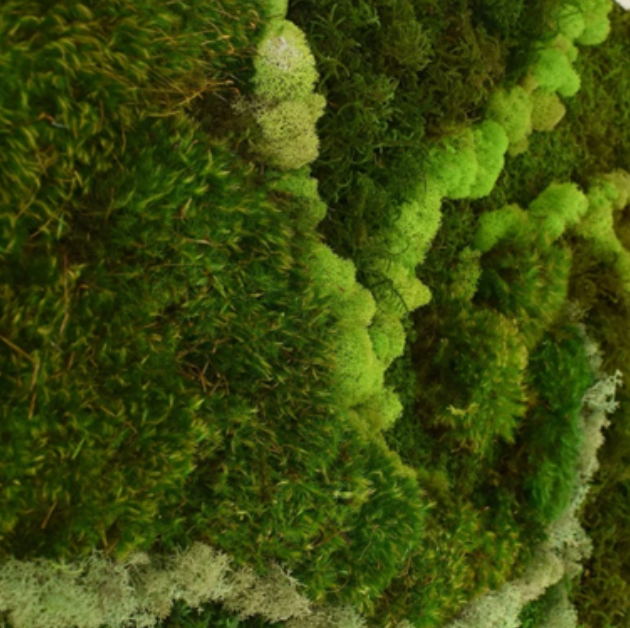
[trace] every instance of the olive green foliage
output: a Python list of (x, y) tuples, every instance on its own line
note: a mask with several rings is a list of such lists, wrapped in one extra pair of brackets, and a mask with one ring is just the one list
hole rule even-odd
[(566, 112), (566, 108), (562, 102), (554, 92), (550, 92), (542, 88), (535, 90), (531, 96), (532, 109), (531, 118), (532, 129), (539, 132), (547, 132), (551, 131), (557, 126), (564, 116)]
[[(82, 144), (91, 133), (76, 134), (71, 113), (59, 121), (72, 128), (49, 127), (47, 120), (16, 128), (14, 157), (28, 155), (31, 146), (17, 142), (25, 127), (36, 149), (51, 158), (47, 176), (27, 194), (8, 180), (30, 181), (17, 166), (3, 169), (2, 215), (6, 225), (2, 270), (3, 442), (9, 443), (2, 472), (2, 553), (18, 556), (76, 557), (96, 547), (122, 558), (136, 548), (168, 552), (201, 539), (229, 552), (238, 566), (248, 565), (263, 573), (273, 559), (294, 569), (312, 599), (334, 593), (341, 601), (367, 604), (402, 566), (410, 544), (420, 533), (425, 505), (416, 483), (391, 452), (365, 442), (330, 395), (335, 352), (329, 334), (333, 296), (319, 294), (305, 254), (318, 243), (313, 233), (299, 228), (300, 203), (258, 184), (252, 169), (235, 154), (228, 140), (214, 141), (148, 83), (147, 94), (134, 87), (129, 95), (112, 89), (102, 123), (112, 138), (110, 154)], [(135, 4), (140, 40), (129, 56), (169, 41), (149, 29), (158, 7)], [(7, 84), (18, 90), (20, 72), (33, 61), (16, 57)], [(53, 180), (64, 180), (70, 166), (77, 174), (61, 198)], [(14, 108), (9, 97), (2, 106), (18, 120), (34, 111)], [(184, 73), (166, 49), (174, 79)], [(214, 5), (207, 11), (214, 18), (231, 7)], [(365, 535), (372, 527), (387, 530), (386, 538)], [(364, 317), (369, 318), (370, 300), (360, 297)], [(101, 124), (96, 100), (93, 132)], [(170, 116), (147, 117), (165, 110), (171, 104)], [(60, 88), (55, 93), (62, 103), (69, 95)], [(401, 512), (409, 527), (398, 527)]]
[(326, 214), (327, 208), (325, 204), (321, 199), (318, 192), (318, 181), (312, 177), (308, 166), (304, 168), (287, 172), (269, 171), (267, 181), (270, 188), (276, 193), (287, 197), (300, 207), (298, 216), (301, 224), (306, 229), (316, 227)]

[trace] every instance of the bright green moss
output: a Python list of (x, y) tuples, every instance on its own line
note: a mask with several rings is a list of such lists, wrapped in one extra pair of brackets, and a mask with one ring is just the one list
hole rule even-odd
[(441, 221), (441, 198), (439, 186), (434, 180), (429, 180), (426, 185), (418, 186), (412, 199), (402, 205), (400, 214), (387, 235), (386, 245), (396, 261), (412, 271), (423, 261), (427, 251), (437, 232)]
[(401, 317), (428, 303), (432, 297), (428, 288), (416, 277), (415, 273), (396, 262), (389, 262), (382, 259), (374, 263), (374, 269), (380, 273), (387, 280), (374, 287), (373, 292), (379, 307)]
[(586, 197), (580, 190), (576, 184), (569, 183), (559, 184), (554, 183), (547, 187), (529, 206), (528, 210), (531, 215), (542, 220), (542, 232), (538, 233), (539, 242), (544, 246), (549, 245), (561, 236), (567, 227), (576, 225), (585, 214), (588, 208), (588, 201)]
[(354, 325), (365, 327), (369, 325), (373, 318), (376, 311), (376, 305), (371, 292), (361, 285), (356, 283), (349, 293), (343, 297), (340, 303), (338, 314), (342, 320)]
[(579, 0), (579, 5), (584, 17), (585, 23), (585, 27), (583, 31), (577, 39), (577, 43), (586, 46), (591, 46), (598, 45), (604, 42), (610, 33), (611, 27), (608, 16), (614, 5), (608, 0)]
[(508, 137), (502, 125), (491, 120), (487, 120), (475, 126), (473, 131), (475, 152), (478, 165), (476, 178), (470, 189), (469, 198), (477, 199), (488, 195), (492, 190), (503, 168), (504, 162), (504, 157), (508, 147)]
[(483, 253), (490, 251), (497, 243), (506, 238), (511, 239), (520, 232), (524, 232), (528, 227), (528, 215), (517, 205), (509, 205), (501, 209), (483, 213), (479, 220), (479, 227), (474, 240), (474, 247)]
[(322, 293), (331, 295), (336, 303), (341, 300), (355, 288), (356, 282), (356, 270), (352, 261), (338, 257), (326, 244), (316, 243), (309, 255), (309, 264), (314, 282), (317, 287)]
[(561, 95), (567, 97), (573, 96), (579, 91), (580, 85), (580, 79), (579, 75), (573, 67), (568, 57), (562, 51), (555, 48), (548, 48), (542, 50), (537, 61), (532, 70), (532, 74), (536, 81), (538, 86), (552, 92), (557, 92)]
[(368, 331), (373, 345), (374, 351), (378, 358), (387, 369), (395, 359), (403, 354), (406, 338), (405, 331), (399, 317), (391, 313), (378, 312), (375, 317)]
[(285, 20), (288, 8), (288, 0), (264, 0), (263, 5), (263, 10), (267, 18), (271, 20)]
[(327, 207), (320, 197), (318, 191), (318, 181), (310, 175), (310, 170), (307, 166), (302, 169), (284, 172), (278, 176), (278, 171), (269, 171), (272, 173), (268, 180), (270, 188), (279, 192), (288, 194), (296, 198), (301, 208), (299, 219), (306, 228), (315, 228), (326, 215)]
[(503, 88), (495, 91), (489, 99), (486, 108), (486, 117), (502, 125), (507, 135), (510, 145), (517, 144), (527, 137), (532, 131), (531, 117), (532, 113), (532, 104), (526, 91), (521, 86), (515, 86), (509, 91)]
[(460, 199), (468, 197), (477, 177), (478, 169), (478, 163), (474, 145), (474, 138), (472, 130), (468, 129), (466, 132), (435, 147), (431, 150), (426, 168), (426, 177), (435, 180), (441, 188), (442, 195), (452, 199)]
[(575, 63), (579, 55), (579, 51), (577, 47), (571, 39), (561, 34), (556, 37), (552, 44), (552, 48), (556, 48), (566, 55), (571, 63)]
[(554, 16), (557, 28), (560, 34), (572, 42), (579, 38), (586, 28), (585, 14), (576, 3), (567, 2), (558, 6)]
[(344, 407), (351, 408), (364, 402), (370, 397), (378, 393), (383, 384), (384, 368), (374, 353), (370, 337), (366, 328), (350, 324), (337, 326), (338, 335), (335, 341), (334, 389), (337, 399)]

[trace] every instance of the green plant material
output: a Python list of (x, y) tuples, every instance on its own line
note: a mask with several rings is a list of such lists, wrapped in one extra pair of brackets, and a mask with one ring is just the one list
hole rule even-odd
[(484, 213), (479, 217), (479, 226), (474, 238), (474, 247), (482, 253), (486, 253), (497, 246), (502, 240), (517, 241), (523, 241), (531, 230), (529, 214), (516, 205), (509, 205), (500, 209)]
[(577, 47), (569, 37), (560, 34), (553, 40), (552, 47), (560, 50), (564, 54), (565, 54), (571, 63), (575, 63), (579, 55), (579, 51)]
[(511, 147), (523, 141), (532, 132), (532, 103), (529, 96), (522, 87), (516, 86), (509, 90), (502, 88), (493, 93), (488, 101), (485, 112), (488, 119), (493, 120), (502, 125), (506, 133)]
[(387, 233), (384, 244), (393, 255), (395, 260), (408, 269), (413, 270), (424, 261), (425, 256), (439, 228), (441, 220), (441, 200), (440, 186), (435, 180), (431, 179), (424, 185), (418, 186), (409, 200), (401, 206), (399, 215), (393, 223), (391, 228)]
[(575, 226), (585, 214), (589, 206), (589, 201), (576, 184), (553, 184), (549, 186), (531, 202), (528, 208), (528, 212), (540, 221), (540, 230), (537, 235), (537, 244), (545, 249), (558, 239), (565, 231), (569, 227)]
[(276, 20), (285, 20), (288, 9), (288, 0), (264, 0), (262, 10), (267, 18), (268, 18), (275, 27), (277, 27)]
[[(470, 120), (477, 118), (484, 101), (503, 72), (504, 48), (474, 21), (474, 11), (429, 0), (391, 0), (357, 3), (352, 0), (297, 0), (290, 3), (289, 18), (304, 30), (318, 65), (321, 78), (318, 89), (327, 99), (327, 110), (317, 126), (321, 144), (319, 160), (314, 164), (314, 174), (319, 179), (322, 197), (330, 210), (321, 227), (326, 240), (335, 252), (355, 259), (362, 280), (371, 256), (382, 254), (380, 233), (387, 232), (416, 188), (426, 182), (425, 167), (427, 147), (426, 132), (441, 138), (452, 135)], [(401, 247), (395, 247), (390, 253), (397, 257)]]
[(532, 116), (531, 120), (533, 129), (538, 132), (548, 132), (553, 130), (563, 118), (566, 112), (566, 108), (557, 95), (544, 89), (537, 89), (531, 94), (532, 110)]
[(309, 265), (315, 285), (324, 294), (331, 297), (333, 308), (339, 311), (343, 302), (350, 293), (359, 287), (356, 282), (356, 268), (351, 260), (344, 259), (337, 255), (325, 244), (318, 242), (311, 250), (308, 255)]
[(512, 248), (508, 243), (497, 247), (483, 258), (483, 272), (479, 282), (479, 287), (476, 299), (479, 303), (487, 303), (507, 317), (516, 320), (523, 340), (530, 350), (537, 344), (545, 330), (553, 324), (561, 313), (567, 299), (569, 277), (571, 269), (572, 255), (570, 249), (561, 246), (551, 247), (546, 250)]
[(443, 196), (453, 199), (462, 199), (470, 196), (471, 190), (477, 178), (479, 166), (475, 149), (475, 138), (471, 129), (467, 129), (464, 133), (431, 149), (429, 155), (426, 166), (427, 178), (436, 181), (440, 187)]
[[(527, 362), (527, 352), (520, 339), (517, 328), (505, 317), (490, 311), (472, 310), (451, 321), (452, 329), (440, 344), (432, 361), (433, 377), (444, 386), (444, 405), (440, 404), (431, 423), (449, 427), (449, 440), (469, 448), (481, 455), (487, 454), (496, 436), (500, 437), (508, 442), (512, 441), (515, 428), (525, 411), (525, 397), (523, 383), (524, 372)], [(427, 395), (437, 395), (438, 391), (434, 383)], [(465, 356), (475, 356), (472, 360)], [(426, 396), (421, 393), (421, 401)]]
[(607, 0), (579, 0), (579, 6), (584, 15), (585, 27), (583, 31), (577, 39), (577, 43), (586, 46), (594, 46), (603, 43), (609, 35), (611, 28), (610, 22), (608, 16), (612, 9), (612, 3)]
[(488, 120), (474, 126), (473, 130), (475, 151), (478, 164), (478, 168), (476, 178), (470, 189), (469, 198), (476, 199), (488, 195), (492, 190), (504, 166), (504, 156), (507, 150), (509, 141), (506, 132), (501, 124)]
[(528, 369), (530, 381), (528, 387), (532, 396), (532, 406), (524, 422), (517, 446), (513, 450), (509, 465), (513, 472), (524, 478), (523, 487), (528, 512), (544, 526), (559, 518), (568, 506), (577, 486), (578, 476), (578, 463), (584, 436), (582, 431), (580, 414), (584, 395), (594, 382), (581, 334), (573, 325), (566, 325), (545, 338), (530, 356)]
[(271, 189), (282, 194), (290, 195), (300, 207), (299, 220), (305, 229), (314, 229), (326, 215), (327, 208), (321, 199), (318, 192), (318, 181), (312, 177), (308, 166), (304, 168), (287, 172), (269, 171), (268, 184)]
[(390, 387), (385, 387), (370, 398), (363, 404), (357, 408), (363, 420), (367, 421), (371, 429), (374, 433), (389, 429), (401, 415), (403, 410), (401, 402), (395, 392)]
[(612, 184), (615, 188), (618, 194), (617, 198), (613, 202), (613, 209), (618, 210), (625, 209), (630, 202), (630, 173), (622, 169), (618, 169), (601, 177), (606, 182)]
[(431, 298), (430, 290), (416, 277), (415, 273), (396, 262), (389, 262), (385, 260), (379, 260), (374, 262), (372, 267), (374, 272), (385, 278), (382, 282), (372, 287), (372, 292), (377, 302), (377, 306), (385, 311), (401, 317), (430, 302)]
[(451, 293), (451, 297), (470, 303), (476, 293), (478, 284), (482, 271), (480, 262), (481, 258), (481, 251), (465, 247), (460, 253), (457, 267), (453, 270), (453, 285)]
[(578, 0), (578, 2), (565, 2), (558, 5), (553, 17), (555, 26), (561, 35), (571, 42), (577, 40), (584, 32), (587, 24), (586, 19), (587, 17), (584, 11), (584, 3)]
[(282, 170), (299, 169), (315, 160), (319, 150), (319, 142), (315, 128), (316, 123), (323, 113), (325, 105), (325, 100), (321, 95), (311, 94), (301, 100), (285, 100), (274, 106), (261, 105), (256, 110), (255, 115), (256, 121), (260, 127), (262, 136), (260, 140), (254, 142), (254, 148), (268, 164)]
[(335, 363), (333, 367), (335, 395), (339, 403), (346, 407), (351, 408), (364, 402), (378, 391), (383, 384), (384, 367), (375, 355), (369, 334), (365, 327), (347, 326), (339, 326), (335, 347)]
[(378, 312), (368, 330), (375, 354), (386, 369), (388, 368), (395, 359), (403, 354), (406, 338), (405, 330), (399, 316), (390, 313)]
[(312, 92), (318, 77), (314, 58), (310, 50), (304, 34), (294, 23), (284, 20), (278, 20), (266, 31), (264, 39), (259, 45), (254, 64), (256, 72), (253, 81), (255, 93), (260, 97), (274, 101), (281, 101), (290, 100), (295, 101), (307, 99)]
[(573, 67), (567, 55), (557, 48), (546, 48), (540, 51), (538, 59), (532, 70), (532, 75), (536, 82), (537, 86), (551, 92), (558, 92), (561, 96), (568, 97), (573, 96), (579, 91), (581, 83), (579, 75)]

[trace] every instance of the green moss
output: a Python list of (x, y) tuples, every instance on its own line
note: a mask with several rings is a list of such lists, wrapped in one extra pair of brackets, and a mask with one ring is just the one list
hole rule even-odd
[(274, 106), (263, 106), (255, 112), (256, 120), (261, 129), (262, 137), (255, 145), (255, 149), (267, 163), (282, 170), (299, 169), (315, 160), (319, 150), (319, 140), (317, 136), (315, 126), (317, 121), (323, 113), (325, 101), (321, 95), (311, 94), (301, 100), (291, 100), (283, 101)]
[(459, 199), (468, 197), (476, 180), (479, 167), (475, 147), (474, 133), (469, 129), (460, 135), (437, 146), (430, 151), (426, 167), (427, 178), (436, 182), (440, 187), (443, 196), (453, 199)]
[(532, 128), (539, 132), (547, 132), (551, 131), (557, 126), (564, 116), (566, 112), (566, 108), (557, 95), (544, 89), (537, 89), (531, 94), (532, 108)]
[(546, 48), (541, 51), (537, 61), (532, 70), (532, 74), (536, 81), (538, 86), (550, 92), (557, 92), (561, 95), (567, 97), (573, 96), (579, 91), (581, 83), (579, 75), (573, 67), (568, 57), (562, 51), (555, 48)]
[(577, 43), (586, 46), (593, 46), (603, 43), (609, 35), (611, 28), (608, 15), (612, 9), (612, 3), (605, 0), (579, 0), (579, 6), (584, 16), (585, 26), (583, 31), (577, 39)]
[(388, 313), (378, 312), (369, 328), (369, 332), (374, 351), (381, 363), (387, 368), (397, 357), (401, 356), (404, 350), (406, 338), (404, 327), (397, 315)]
[(532, 103), (527, 93), (521, 86), (515, 86), (511, 90), (499, 89), (491, 95), (486, 107), (486, 116), (491, 120), (495, 121), (503, 126), (511, 145), (517, 144), (525, 139), (532, 132)]
[(502, 125), (489, 120), (476, 125), (473, 130), (475, 151), (478, 167), (476, 178), (470, 189), (469, 198), (476, 199), (488, 195), (492, 190), (504, 166), (504, 157), (508, 147), (508, 137)]
[(253, 80), (254, 88), (257, 95), (273, 101), (294, 100), (302, 100), (307, 98), (312, 92), (318, 77), (314, 58), (310, 50), (304, 34), (295, 24), (285, 20), (278, 20), (266, 31), (264, 39), (259, 45), (255, 62), (256, 73)]

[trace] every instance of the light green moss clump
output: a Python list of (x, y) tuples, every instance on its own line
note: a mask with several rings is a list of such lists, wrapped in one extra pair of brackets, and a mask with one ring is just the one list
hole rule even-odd
[(355, 325), (340, 325), (337, 329), (335, 360), (333, 368), (334, 378), (334, 390), (339, 401), (345, 408), (351, 408), (364, 402), (370, 397), (378, 392), (383, 385), (384, 367), (375, 354), (370, 337), (366, 328)]
[(300, 100), (311, 94), (318, 77), (314, 59), (303, 32), (292, 22), (282, 20), (270, 29), (258, 49), (258, 53), (254, 61), (256, 73), (253, 80), (256, 94), (262, 97), (273, 100)]
[(267, 0), (263, 9), (265, 14), (269, 19), (274, 20), (284, 20), (286, 17), (288, 9), (288, 0)]
[(602, 179), (614, 186), (618, 193), (618, 197), (614, 200), (613, 205), (614, 210), (620, 210), (626, 208), (630, 202), (630, 173), (620, 169), (603, 176)]
[(486, 117), (498, 123), (504, 128), (511, 146), (522, 142), (532, 131), (531, 117), (532, 113), (532, 104), (526, 91), (520, 85), (508, 90), (501, 88), (492, 94), (486, 107)]
[(578, 44), (589, 46), (599, 45), (605, 41), (610, 32), (610, 22), (608, 16), (613, 6), (611, 0), (579, 0), (578, 4), (584, 16), (585, 26), (584, 30), (576, 40)]
[(387, 369), (391, 365), (394, 360), (403, 354), (406, 340), (405, 330), (399, 317), (389, 313), (381, 312), (377, 312), (371, 325), (368, 330), (372, 343), (375, 354)]
[(302, 212), (300, 214), (299, 219), (306, 228), (315, 228), (325, 216), (327, 212), (327, 205), (322, 201), (318, 191), (318, 180), (312, 177), (308, 166), (301, 169), (282, 173), (281, 177), (277, 177), (278, 172), (274, 172), (274, 177), (269, 179), (268, 183), (271, 189), (289, 194), (300, 200)]
[(577, 47), (571, 39), (561, 34), (557, 36), (553, 43), (552, 47), (557, 49), (567, 56), (567, 57), (571, 63), (574, 63), (577, 59), (579, 55), (579, 51)]
[(538, 61), (533, 65), (532, 73), (539, 87), (543, 88), (550, 92), (558, 92), (561, 96), (568, 97), (574, 96), (579, 90), (581, 82), (579, 74), (575, 70), (566, 54), (556, 48), (548, 48), (540, 51)]
[(576, 225), (588, 209), (588, 201), (586, 197), (580, 190), (576, 184), (570, 183), (558, 184), (554, 183), (547, 187), (529, 206), (529, 213), (533, 216), (542, 220), (542, 228), (538, 233), (540, 243), (544, 246), (549, 245), (562, 235), (567, 227)]
[(362, 419), (367, 422), (373, 433), (389, 429), (397, 420), (402, 415), (403, 407), (399, 398), (391, 387), (384, 387), (377, 393), (371, 397), (363, 404), (357, 408)]
[(554, 129), (564, 116), (566, 112), (566, 108), (557, 95), (544, 89), (536, 89), (531, 96), (532, 108), (532, 126), (534, 130), (541, 132), (548, 132)]
[(524, 234), (528, 228), (528, 216), (517, 204), (511, 204), (498, 210), (490, 211), (482, 214), (479, 220), (479, 226), (474, 241), (474, 247), (482, 253), (486, 253), (496, 246), (498, 242), (506, 238), (513, 238), (519, 233)]
[(356, 286), (356, 269), (353, 262), (342, 258), (337, 255), (326, 245), (322, 243), (316, 243), (309, 255), (309, 265), (314, 282), (320, 292), (332, 296), (334, 306), (340, 304), (343, 300)]
[(414, 272), (395, 262), (389, 262), (385, 260), (378, 260), (373, 267), (387, 280), (374, 289), (374, 295), (377, 300), (379, 308), (397, 315), (401, 317), (430, 302), (431, 296), (430, 289), (418, 279)]
[(451, 199), (462, 199), (469, 196), (471, 188), (476, 180), (478, 169), (478, 164), (474, 146), (474, 138), (472, 130), (467, 129), (464, 133), (443, 143), (439, 146), (434, 147), (430, 152), (426, 169), (427, 178), (435, 180), (440, 187), (442, 195)]
[(412, 271), (417, 265), (422, 263), (429, 248), (439, 228), (441, 221), (441, 196), (439, 187), (434, 180), (428, 180), (426, 184), (419, 185), (408, 202), (404, 203), (400, 210), (400, 214), (393, 224), (385, 239), (387, 248), (395, 257), (396, 261)]
[(277, 105), (268, 107), (259, 107), (255, 115), (262, 134), (261, 140), (257, 142), (256, 149), (268, 164), (282, 170), (298, 169), (312, 162), (317, 158), (319, 149), (319, 140), (317, 136), (315, 126), (317, 121), (323, 113), (325, 105), (325, 100), (321, 95), (312, 94), (302, 100), (292, 101), (284, 101)]
[(586, 26), (585, 15), (582, 9), (575, 4), (563, 3), (558, 9), (555, 16), (555, 24), (560, 34), (569, 40), (574, 41), (581, 36), (584, 31)]
[(474, 126), (473, 132), (475, 152), (478, 164), (477, 176), (470, 189), (470, 198), (477, 199), (488, 195), (492, 191), (503, 168), (509, 141), (506, 132), (501, 124), (491, 120), (487, 120)]

